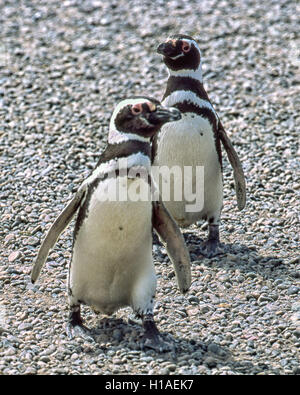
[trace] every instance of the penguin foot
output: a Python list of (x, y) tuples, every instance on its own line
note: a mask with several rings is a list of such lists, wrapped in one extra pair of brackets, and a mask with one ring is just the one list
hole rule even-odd
[(203, 255), (208, 258), (211, 258), (224, 253), (224, 249), (222, 247), (221, 243), (218, 243), (220, 242), (216, 240), (212, 240), (208, 239), (209, 240), (204, 241), (200, 247), (200, 251), (201, 255)]
[(213, 257), (224, 253), (224, 250), (221, 243), (220, 244), (219, 231), (219, 225), (217, 224), (209, 224), (208, 229), (209, 227), (208, 238), (208, 239), (201, 244), (200, 249), (200, 253), (206, 257), (208, 258), (212, 258)]
[(128, 323), (131, 324), (135, 324), (142, 325), (142, 320), (140, 316), (136, 314), (129, 314), (128, 317)]
[(77, 337), (80, 337), (88, 341), (94, 341), (94, 340), (90, 334), (90, 331), (86, 326), (82, 325), (74, 325), (70, 323), (68, 323), (66, 327), (66, 332), (69, 339), (70, 340), (71, 340)]
[(80, 314), (80, 306), (78, 305), (74, 305), (76, 306), (71, 306), (71, 311), (70, 311), (68, 323), (66, 327), (66, 331), (67, 335), (70, 340), (73, 339), (78, 336), (83, 338), (88, 341), (92, 341), (95, 340), (91, 337), (90, 332), (90, 331), (83, 323), (83, 321)]
[(172, 345), (163, 340), (162, 340), (160, 336), (150, 338), (147, 336), (145, 334), (141, 342), (141, 349), (151, 349), (155, 351), (160, 353), (165, 352), (172, 351), (173, 349)]

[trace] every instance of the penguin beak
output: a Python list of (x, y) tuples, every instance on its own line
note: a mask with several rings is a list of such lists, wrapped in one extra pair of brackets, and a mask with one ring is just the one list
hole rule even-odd
[(179, 110), (175, 108), (172, 107), (168, 108), (161, 106), (157, 106), (157, 107), (156, 111), (151, 113), (151, 117), (150, 121), (154, 123), (163, 123), (176, 121), (181, 119), (181, 114)]
[(167, 57), (171, 57), (174, 56), (174, 51), (175, 53), (176, 49), (172, 43), (168, 42), (167, 42), (160, 44), (157, 48), (157, 53), (161, 54), (162, 55)]

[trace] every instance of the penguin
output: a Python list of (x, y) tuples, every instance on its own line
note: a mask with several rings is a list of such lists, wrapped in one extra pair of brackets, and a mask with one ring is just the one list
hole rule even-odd
[[(110, 315), (123, 307), (130, 306), (137, 317), (141, 318), (144, 329), (142, 347), (152, 348), (160, 352), (169, 349), (169, 344), (163, 341), (153, 317), (153, 309), (156, 286), (156, 278), (152, 254), (152, 230), (154, 229), (165, 245), (175, 270), (180, 291), (185, 294), (191, 285), (190, 258), (181, 231), (166, 209), (151, 178), (151, 139), (164, 123), (178, 121), (181, 117), (180, 111), (174, 108), (165, 108), (155, 99), (143, 96), (126, 98), (117, 105), (111, 117), (107, 146), (94, 169), (81, 185), (75, 195), (50, 228), (40, 247), (31, 275), (32, 283), (36, 281), (50, 250), (55, 244), (59, 236), (74, 216), (78, 212), (74, 230), (72, 256), (69, 267), (68, 282), (69, 317), (67, 327), (68, 338), (89, 333), (80, 314), (80, 306), (84, 304), (89, 306), (96, 312)], [(146, 190), (146, 195), (141, 194)]]
[[(177, 34), (172, 36), (158, 46), (156, 51), (162, 56), (169, 73), (166, 89), (161, 103), (167, 107), (174, 107), (180, 110), (182, 117), (180, 121), (164, 124), (160, 131), (153, 139), (153, 155), (155, 165), (172, 167), (179, 166), (183, 175), (185, 166), (191, 168), (193, 172), (190, 177), (186, 176), (184, 182), (191, 185), (194, 191), (197, 187), (196, 183), (202, 181), (203, 188), (201, 198), (195, 208), (187, 210), (187, 201), (184, 196), (182, 188), (182, 200), (174, 199), (174, 195), (170, 194), (170, 199), (164, 201), (165, 206), (180, 227), (187, 227), (200, 220), (208, 220), (208, 237), (200, 247), (201, 255), (211, 257), (223, 252), (220, 244), (219, 229), (220, 217), (223, 204), (223, 179), (221, 142), (225, 149), (234, 172), (235, 186), (238, 207), (240, 211), (245, 207), (246, 199), (246, 184), (242, 166), (237, 154), (213, 106), (203, 85), (201, 51), (196, 41), (190, 36), (182, 34)], [(170, 187), (172, 191), (176, 188), (184, 187), (179, 177), (174, 174), (174, 178), (170, 180)], [(167, 181), (160, 173), (160, 181), (156, 176), (156, 181), (160, 186)], [(197, 177), (196, 168), (202, 168), (203, 172)]]

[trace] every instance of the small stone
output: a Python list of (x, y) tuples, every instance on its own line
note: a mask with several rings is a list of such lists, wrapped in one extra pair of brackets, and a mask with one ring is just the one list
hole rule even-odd
[(31, 330), (32, 328), (32, 324), (28, 323), (22, 323), (18, 326), (18, 330), (20, 331), (24, 331)]
[(11, 253), (10, 254), (8, 258), (8, 261), (11, 263), (15, 261), (18, 257), (19, 259), (20, 253), (19, 251), (14, 251)]
[(298, 324), (300, 324), (300, 311), (297, 311), (297, 312), (291, 315), (290, 319), (294, 322)]
[(226, 354), (226, 352), (218, 345), (214, 343), (210, 343), (212, 344), (209, 344), (207, 349), (208, 351), (221, 357), (224, 357)]
[(193, 295), (192, 295), (188, 297), (188, 301), (192, 304), (199, 304), (199, 298)]
[(31, 236), (33, 237), (29, 237), (25, 242), (25, 244), (32, 246), (37, 246), (40, 242), (40, 241), (37, 237)]
[(292, 310), (295, 311), (300, 311), (300, 302), (296, 302), (292, 304)]
[(24, 375), (36, 375), (37, 372), (35, 368), (31, 367), (29, 367), (24, 371)]
[(174, 364), (170, 364), (166, 365), (166, 367), (170, 372), (174, 372), (176, 369), (176, 365)]
[(162, 369), (161, 368), (160, 375), (169, 375), (170, 373), (169, 369), (166, 367)]
[(300, 366), (297, 366), (293, 368), (293, 374), (296, 375), (300, 375)]
[(204, 314), (210, 311), (210, 309), (208, 305), (200, 305), (199, 310), (200, 313), (203, 314)]
[(112, 335), (113, 338), (118, 341), (121, 341), (123, 337), (122, 331), (118, 329), (114, 329)]
[(300, 288), (296, 286), (292, 286), (288, 288), (287, 293), (289, 295), (293, 295), (298, 294)]
[(209, 368), (213, 368), (216, 367), (218, 362), (217, 362), (215, 358), (208, 356), (210, 357), (206, 357), (204, 360), (204, 362)]
[(13, 234), (9, 234), (5, 237), (4, 241), (5, 243), (9, 243), (11, 241), (15, 239), (15, 234), (11, 233)]
[(47, 356), (44, 356), (40, 357), (40, 359), (41, 361), (46, 363), (50, 362), (50, 358)]
[(268, 295), (261, 294), (258, 299), (258, 303), (267, 302), (272, 301), (272, 297), (271, 299)]

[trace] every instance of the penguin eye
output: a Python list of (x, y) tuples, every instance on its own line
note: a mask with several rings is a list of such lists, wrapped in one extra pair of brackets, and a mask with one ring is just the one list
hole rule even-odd
[(138, 103), (140, 104), (136, 104), (131, 107), (131, 111), (133, 115), (137, 115), (142, 113), (143, 111), (142, 104)]
[(191, 48), (191, 44), (189, 42), (185, 41), (183, 41), (182, 44), (182, 51), (185, 53), (189, 52)]

